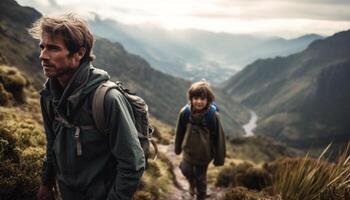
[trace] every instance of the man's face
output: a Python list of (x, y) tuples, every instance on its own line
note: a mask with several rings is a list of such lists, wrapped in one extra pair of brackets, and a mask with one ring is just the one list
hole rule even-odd
[(191, 105), (193, 106), (195, 110), (200, 111), (202, 110), (207, 106), (208, 102), (207, 98), (203, 97), (193, 97), (191, 101)]
[(42, 38), (40, 42), (40, 47), (41, 51), (39, 56), (44, 73), (47, 77), (52, 78), (58, 78), (64, 75), (70, 74), (76, 70), (79, 66), (79, 61), (78, 63), (76, 58), (75, 60), (73, 55), (69, 56), (69, 51), (64, 43), (63, 36), (59, 34), (55, 35), (51, 35), (44, 32)]

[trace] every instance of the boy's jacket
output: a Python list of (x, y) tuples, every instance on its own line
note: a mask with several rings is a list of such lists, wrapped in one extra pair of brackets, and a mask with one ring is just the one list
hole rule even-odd
[[(209, 164), (211, 160), (214, 160), (213, 163), (216, 166), (220, 166), (224, 164), (226, 153), (225, 141), (225, 137), (221, 123), (219, 113), (215, 111), (215, 115), (211, 118), (212, 122), (206, 122), (206, 115), (208, 111), (196, 114), (191, 113), (189, 123), (186, 119), (185, 112), (185, 107), (181, 109), (179, 115), (176, 129), (175, 148), (175, 153), (179, 154), (183, 151), (183, 159), (195, 165), (205, 165)], [(209, 124), (213, 124), (209, 126)]]

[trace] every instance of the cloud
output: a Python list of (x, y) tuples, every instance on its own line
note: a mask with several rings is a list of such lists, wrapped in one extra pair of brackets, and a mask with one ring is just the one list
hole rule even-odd
[(59, 12), (62, 10), (62, 7), (59, 6), (55, 0), (49, 0), (45, 1), (39, 0), (15, 0), (21, 5), (23, 5), (32, 7), (36, 9), (41, 12), (41, 13), (45, 15), (46, 14), (51, 14)]
[(348, 0), (244, 0), (215, 0), (211, 1), (225, 6), (234, 5), (240, 4), (245, 2), (248, 3), (259, 3), (263, 4), (267, 2), (272, 2), (272, 1), (276, 3), (281, 2), (291, 2), (304, 3), (308, 3), (316, 5), (319, 4), (328, 4), (333, 5), (335, 4), (350, 5), (350, 1)]
[(104, 0), (84, 0), (84, 2), (77, 0), (17, 0), (23, 5), (29, 5), (34, 7), (45, 14), (52, 14), (72, 12), (91, 18), (92, 11), (103, 18), (113, 19), (126, 24), (140, 24), (142, 23), (160, 25), (169, 29), (177, 29), (194, 28), (217, 32), (272, 34), (281, 36), (294, 37), (307, 33), (315, 33), (328, 35), (338, 31), (349, 29), (350, 25), (350, 0), (175, 0), (147, 0), (147, 3), (142, 3), (138, 0), (116, 0), (112, 1)]
[(216, 4), (218, 9), (207, 11), (194, 12), (192, 16), (201, 17), (226, 18), (237, 18), (251, 20), (253, 19), (270, 18), (280, 19), (285, 18), (304, 19), (327, 20), (333, 20), (338, 21), (350, 20), (350, 1), (340, 0), (330, 1), (332, 0), (311, 0), (307, 1), (303, 0), (296, 0), (292, 1), (282, 0), (278, 1), (270, 0), (251, 0), (247, 1), (239, 0), (221, 0)]

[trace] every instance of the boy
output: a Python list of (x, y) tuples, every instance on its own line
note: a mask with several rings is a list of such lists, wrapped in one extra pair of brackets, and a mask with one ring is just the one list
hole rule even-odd
[(188, 91), (189, 104), (182, 108), (179, 114), (176, 130), (175, 147), (175, 152), (178, 156), (183, 150), (183, 159), (180, 165), (180, 169), (189, 182), (191, 196), (194, 196), (197, 192), (197, 200), (204, 200), (207, 196), (207, 169), (210, 162), (214, 160), (213, 164), (216, 166), (220, 166), (224, 164), (226, 151), (225, 144), (225, 135), (220, 121), (220, 117), (216, 106), (213, 102), (215, 97), (207, 82), (200, 81), (192, 84)]

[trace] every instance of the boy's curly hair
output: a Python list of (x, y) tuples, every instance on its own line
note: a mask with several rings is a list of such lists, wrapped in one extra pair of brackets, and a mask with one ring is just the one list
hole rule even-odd
[(187, 93), (188, 98), (191, 103), (192, 98), (195, 97), (199, 97), (206, 98), (208, 102), (208, 105), (212, 103), (215, 99), (214, 94), (209, 85), (210, 84), (205, 81), (200, 81), (193, 83), (189, 89)]

